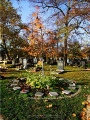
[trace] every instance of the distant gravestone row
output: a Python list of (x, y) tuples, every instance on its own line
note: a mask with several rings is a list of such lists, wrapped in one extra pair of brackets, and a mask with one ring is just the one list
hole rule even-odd
[(72, 66), (76, 66), (81, 67), (86, 69), (87, 67), (87, 65), (88, 63), (86, 59), (74, 59), (72, 60), (68, 60), (68, 64)]
[(28, 59), (23, 57), (19, 58), (17, 58), (12, 60), (12, 65), (13, 65), (19, 68), (20, 69), (25, 69), (31, 66), (34, 66), (33, 60), (32, 59)]

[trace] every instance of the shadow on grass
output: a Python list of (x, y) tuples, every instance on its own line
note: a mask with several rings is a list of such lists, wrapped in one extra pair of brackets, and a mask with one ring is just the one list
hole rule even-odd
[(9, 80), (17, 78), (18, 77), (14, 76), (6, 77), (2, 76), (2, 79), (0, 79), (1, 80)]
[(78, 82), (77, 85), (82, 85), (80, 86), (86, 85), (90, 85), (90, 81), (86, 82)]

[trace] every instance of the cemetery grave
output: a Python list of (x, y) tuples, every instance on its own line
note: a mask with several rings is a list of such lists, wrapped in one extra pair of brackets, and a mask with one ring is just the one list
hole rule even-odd
[(74, 94), (78, 91), (79, 87), (77, 86), (75, 82), (71, 82), (70, 80), (66, 80), (62, 78), (60, 78), (48, 76), (44, 77), (46, 76), (40, 76), (36, 75), (36, 77), (32, 75), (31, 75), (27, 78), (28, 77), (24, 78), (21, 78), (13, 79), (9, 85), (7, 86), (13, 89), (14, 91), (18, 90), (20, 92), (18, 93), (26, 94), (30, 97), (40, 97), (45, 98), (45, 97), (49, 98), (54, 97), (61, 97), (59, 96), (63, 97), (61, 96), (66, 97), (67, 95), (71, 95)]
[(64, 68), (64, 61), (63, 60), (59, 60), (58, 62), (57, 60), (57, 67), (56, 71), (51, 71), (51, 74), (59, 74), (64, 72), (65, 71)]

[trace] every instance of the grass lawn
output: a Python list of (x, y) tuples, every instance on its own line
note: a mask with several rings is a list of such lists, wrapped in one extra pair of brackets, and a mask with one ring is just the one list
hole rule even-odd
[[(77, 95), (76, 96), (71, 98), (55, 99), (31, 99), (27, 94), (23, 94), (23, 95), (19, 93), (19, 89), (18, 91), (13, 91), (12, 88), (8, 88), (8, 84), (10, 83), (12, 79), (19, 77), (28, 77), (26, 76), (30, 73), (28, 72), (24, 70), (17, 71), (12, 68), (10, 68), (6, 71), (8, 72), (1, 72), (1, 75), (5, 76), (5, 79), (1, 80), (0, 81), (0, 85), (1, 99), (0, 110), (1, 108), (1, 113), (5, 118), (5, 120), (80, 120), (81, 118), (81, 111), (86, 107), (86, 103), (87, 95), (90, 94), (90, 71), (86, 71), (82, 68), (67, 66), (65, 68), (65, 72), (62, 74), (54, 75), (63, 78), (73, 80), (71, 81), (76, 81), (78, 85), (81, 85), (81, 92)], [(50, 75), (50, 70), (52, 71), (56, 69), (56, 66), (54, 66), (44, 65), (45, 75)], [(42, 72), (36, 72), (39, 74)], [(33, 72), (32, 74), (34, 74)]]

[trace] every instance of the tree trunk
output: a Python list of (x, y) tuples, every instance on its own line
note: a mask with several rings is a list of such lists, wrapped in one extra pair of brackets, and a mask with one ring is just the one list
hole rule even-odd
[(2, 38), (3, 43), (4, 47), (4, 49), (9, 60), (10, 60), (10, 58), (6, 45), (4, 38)]
[(65, 38), (64, 43), (64, 63), (66, 67), (67, 64), (67, 38)]

